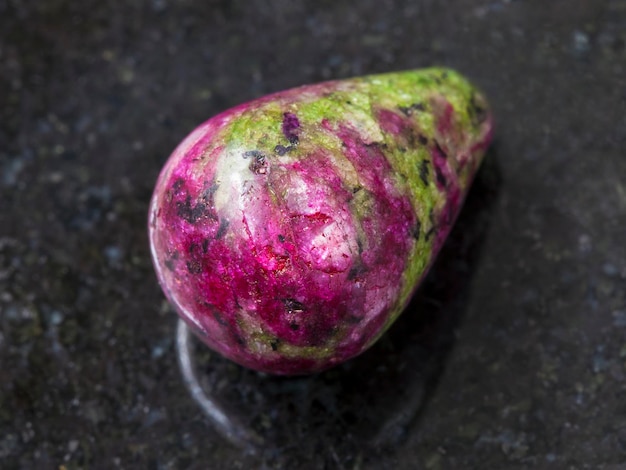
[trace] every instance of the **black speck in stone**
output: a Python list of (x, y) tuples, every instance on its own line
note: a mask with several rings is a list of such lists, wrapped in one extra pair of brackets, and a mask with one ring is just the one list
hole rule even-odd
[(280, 144), (275, 146), (274, 151), (276, 153), (280, 156), (282, 156), (296, 148), (295, 145), (293, 145), (285, 146)]
[(266, 174), (267, 170), (266, 156), (261, 152), (257, 150), (253, 150), (251, 151), (247, 151), (243, 154), (244, 158), (253, 158), (248, 168), (255, 174)]
[(361, 262), (357, 262), (350, 270), (348, 274), (348, 280), (354, 280), (358, 278), (363, 274), (367, 272), (367, 269)]
[(416, 219), (416, 222), (413, 228), (412, 233), (413, 237), (417, 240), (419, 240), (421, 232), (421, 223), (419, 219)]
[(264, 156), (262, 152), (258, 150), (248, 150), (250, 151), (246, 151), (243, 153), (243, 157), (244, 159), (251, 158), (264, 158)]
[(448, 186), (447, 185), (447, 181), (440, 168), (436, 166), (435, 169), (436, 178), (440, 185), (444, 187)]
[(177, 193), (182, 187), (184, 184), (184, 180), (181, 178), (177, 178), (179, 179), (176, 179), (172, 186), (172, 189), (173, 193)]
[(426, 185), (429, 183), (428, 178), (429, 174), (428, 165), (429, 161), (427, 160), (422, 160), (420, 164), (419, 173), (420, 178), (422, 182)]
[(179, 201), (176, 203), (177, 207), (177, 215), (193, 225), (202, 217), (206, 215), (210, 216), (206, 204), (202, 202), (198, 202), (195, 206), (191, 207), (191, 198), (188, 194), (184, 202)]
[(210, 185), (203, 191), (202, 196), (203, 201), (204, 201), (211, 206), (213, 205), (213, 197), (215, 193), (219, 187), (219, 184), (215, 183), (214, 183)]
[(407, 117), (413, 115), (416, 111), (420, 111), (420, 112), (425, 110), (425, 107), (423, 103), (414, 103), (409, 106), (400, 106), (399, 108), (402, 113)]
[(198, 274), (202, 272), (202, 264), (198, 261), (194, 260), (192, 260), (187, 262), (187, 268), (190, 274)]
[(215, 319), (220, 325), (224, 326), (228, 326), (228, 323), (223, 317), (217, 310), (213, 310), (213, 315)]
[(438, 141), (435, 140), (434, 143), (437, 156), (445, 159), (447, 158), (447, 154), (443, 149)]
[(197, 203), (193, 208), (191, 212), (191, 217), (193, 221), (197, 221), (205, 212), (207, 206), (203, 203)]
[(288, 298), (283, 300), (284, 304), (286, 308), (289, 313), (300, 313), (304, 311), (304, 307), (302, 303), (296, 300), (291, 298)]
[(218, 239), (222, 238), (225, 234), (229, 226), (229, 221), (226, 219), (221, 219), (215, 238)]
[(431, 227), (425, 235), (425, 240), (428, 241), (429, 241), (431, 237), (435, 234), (435, 226)]

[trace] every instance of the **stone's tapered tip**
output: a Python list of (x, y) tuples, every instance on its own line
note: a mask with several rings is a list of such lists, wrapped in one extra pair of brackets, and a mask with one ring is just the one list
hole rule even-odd
[(201, 125), (178, 146), (161, 172), (150, 206), (149, 231), (153, 259), (160, 284), (180, 315), (210, 347), (243, 366), (276, 374), (301, 374), (319, 371), (358, 355), (371, 345), (401, 313), (447, 236), (491, 138), (491, 117), (485, 98), (457, 72), (437, 68), (362, 77), (305, 86), (271, 95), (226, 111)]

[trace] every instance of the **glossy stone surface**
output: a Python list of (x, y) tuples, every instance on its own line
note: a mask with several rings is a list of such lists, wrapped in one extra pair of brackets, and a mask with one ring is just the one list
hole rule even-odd
[(442, 246), (492, 136), (491, 120), (485, 98), (457, 73), (446, 69), (425, 69), (321, 83), (277, 93), (228, 110), (201, 125), (181, 143), (166, 164), (157, 183), (151, 205), (149, 226), (153, 259), (163, 289), (179, 313), (211, 348), (239, 363), (257, 370), (280, 374), (308, 374), (336, 365), (363, 352), (390, 326), (404, 308)]

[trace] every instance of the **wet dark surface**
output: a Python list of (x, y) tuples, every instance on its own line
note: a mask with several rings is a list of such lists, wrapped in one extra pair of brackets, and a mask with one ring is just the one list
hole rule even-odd
[[(623, 0), (552, 1), (508, 0), (404, 1), (180, 1), (93, 2), (0, 0), (0, 451), (0, 468), (64, 468), (245, 469), (249, 468), (380, 469), (623, 468), (626, 458), (626, 5)], [(489, 97), (496, 115), (496, 140), (455, 229), (438, 262), (404, 316), (374, 348), (353, 362), (311, 378), (277, 379), (248, 372), (202, 350), (196, 355), (200, 379), (230, 409), (266, 438), (266, 446), (254, 455), (231, 445), (213, 429), (187, 391), (177, 365), (175, 342), (176, 319), (164, 300), (151, 268), (146, 231), (147, 206), (158, 171), (175, 145), (198, 123), (226, 108), (273, 91), (326, 79), (434, 65), (450, 65), (470, 77)]]

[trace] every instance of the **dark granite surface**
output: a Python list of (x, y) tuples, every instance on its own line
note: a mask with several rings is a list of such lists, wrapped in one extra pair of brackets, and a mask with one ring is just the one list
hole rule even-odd
[[(602, 469), (626, 469), (626, 4), (625, 0), (278, 1), (140, 0), (134, 1), (0, 0), (0, 468), (191, 469), (283, 468), (342, 469)], [(197, 124), (227, 107), (273, 91), (325, 79), (433, 65), (450, 65), (473, 79), (490, 97), (497, 119), (496, 140), (456, 227), (435, 268), (400, 321), (371, 351), (341, 367), (310, 378), (276, 379), (246, 371), (200, 349), (196, 355), (202, 383), (267, 441), (256, 454), (236, 448), (215, 432), (186, 390), (176, 361), (175, 318), (161, 294), (150, 263), (146, 232), (147, 205), (158, 171), (175, 145)]]

